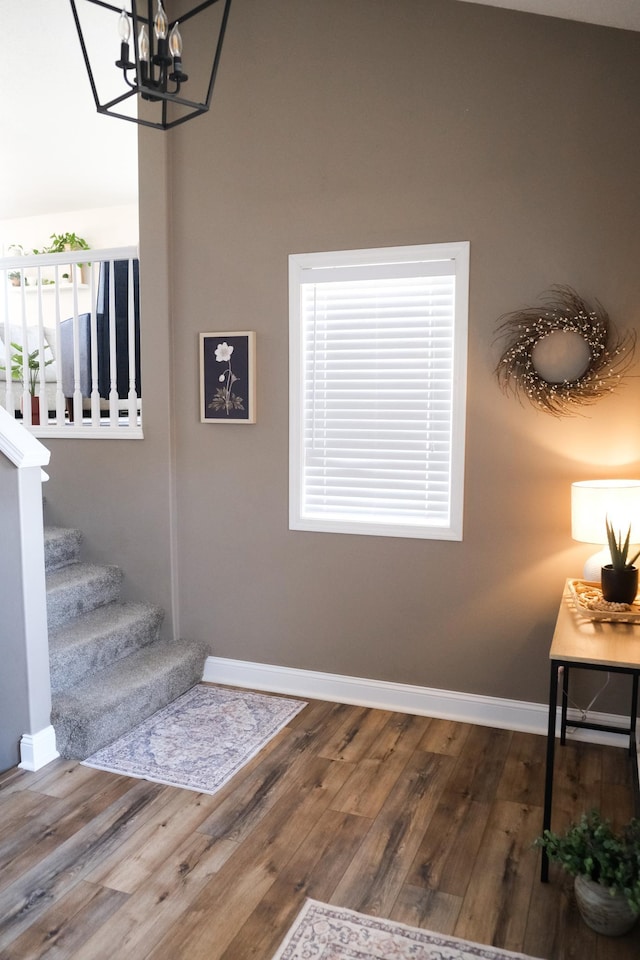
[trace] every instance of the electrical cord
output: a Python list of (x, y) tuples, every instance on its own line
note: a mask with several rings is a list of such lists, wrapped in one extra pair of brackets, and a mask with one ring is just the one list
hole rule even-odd
[[(580, 718), (582, 722), (586, 721), (589, 712), (608, 685), (611, 678), (611, 673), (608, 672), (605, 681), (599, 690), (598, 689), (587, 706), (583, 708), (569, 698), (569, 704), (580, 712)], [(575, 733), (577, 729), (567, 724), (567, 728), (571, 733)]]

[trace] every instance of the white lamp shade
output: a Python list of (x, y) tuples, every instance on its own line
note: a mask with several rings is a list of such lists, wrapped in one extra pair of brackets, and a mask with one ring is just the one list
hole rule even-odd
[(582, 542), (603, 544), (607, 543), (606, 520), (608, 518), (616, 534), (622, 534), (622, 539), (626, 538), (627, 530), (631, 526), (630, 543), (640, 543), (640, 480), (620, 480), (579, 481), (571, 485), (572, 538)]

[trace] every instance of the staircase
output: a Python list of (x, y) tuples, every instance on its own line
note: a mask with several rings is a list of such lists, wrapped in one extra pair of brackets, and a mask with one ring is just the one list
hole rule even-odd
[(163, 610), (149, 603), (121, 600), (122, 571), (116, 566), (101, 566), (80, 561), (81, 532), (77, 530), (45, 526), (45, 559), (52, 701), (51, 722), (56, 732), (57, 750), (66, 758), (85, 759), (178, 697), (202, 678), (205, 655), (204, 646), (196, 642), (160, 640)]

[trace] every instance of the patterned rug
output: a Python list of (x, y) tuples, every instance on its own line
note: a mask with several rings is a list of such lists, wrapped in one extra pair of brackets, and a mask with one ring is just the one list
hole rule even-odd
[(521, 954), (485, 946), (378, 918), (366, 916), (343, 908), (335, 907), (308, 899), (273, 960), (396, 960), (490, 960), (536, 960)]
[(253, 757), (307, 704), (303, 701), (208, 686), (199, 684), (110, 745), (98, 751), (83, 762), (86, 766), (211, 794), (219, 790)]

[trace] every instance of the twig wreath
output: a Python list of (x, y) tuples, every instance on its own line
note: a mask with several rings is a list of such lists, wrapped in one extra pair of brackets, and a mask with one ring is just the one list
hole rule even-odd
[(574, 413), (573, 406), (591, 404), (616, 388), (632, 362), (636, 340), (634, 330), (619, 336), (614, 333), (607, 311), (595, 300), (593, 308), (570, 287), (557, 285), (543, 299), (544, 308), (527, 307), (504, 315), (500, 318), (496, 336), (509, 342), (494, 371), (504, 392), (558, 417)]

